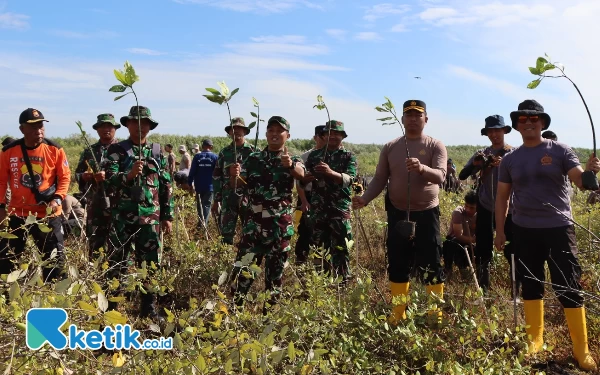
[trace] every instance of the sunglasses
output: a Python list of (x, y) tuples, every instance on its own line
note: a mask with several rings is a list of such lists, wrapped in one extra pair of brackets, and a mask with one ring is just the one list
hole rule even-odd
[(522, 124), (524, 124), (526, 123), (528, 119), (532, 122), (530, 123), (535, 123), (539, 121), (539, 116), (535, 115), (531, 115), (533, 116), (519, 116), (518, 118), (518, 122)]

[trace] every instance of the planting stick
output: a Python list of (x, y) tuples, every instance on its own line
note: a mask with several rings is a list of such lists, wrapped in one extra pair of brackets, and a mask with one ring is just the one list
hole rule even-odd
[(511, 274), (512, 280), (513, 302), (513, 306), (514, 322), (515, 332), (518, 323), (517, 310), (517, 297), (516, 276), (516, 268), (514, 254), (513, 252), (511, 255), (511, 262), (512, 270)]

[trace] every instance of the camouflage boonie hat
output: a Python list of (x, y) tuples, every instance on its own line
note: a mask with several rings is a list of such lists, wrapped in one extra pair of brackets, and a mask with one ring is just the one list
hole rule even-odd
[(280, 116), (273, 116), (268, 120), (267, 127), (272, 123), (276, 123), (280, 125), (287, 131), (289, 131), (291, 126), (289, 122), (284, 118)]
[(97, 116), (97, 122), (92, 126), (95, 131), (98, 127), (105, 123), (109, 123), (110, 124), (117, 129), (118, 129), (122, 126), (115, 121), (114, 115), (109, 113), (104, 113), (106, 114), (101, 114)]
[(244, 128), (246, 136), (250, 133), (250, 129), (245, 125), (245, 120), (241, 117), (235, 117), (231, 119), (231, 123), (229, 126), (225, 127), (225, 132), (228, 134), (232, 127), (240, 127)]
[(150, 129), (152, 130), (158, 126), (158, 122), (151, 118), (151, 110), (147, 107), (139, 106), (139, 117), (138, 114), (138, 106), (132, 106), (129, 111), (129, 115), (121, 117), (120, 122), (123, 126), (127, 126), (127, 120), (132, 119), (138, 119), (138, 117), (141, 119), (147, 119), (151, 122)]
[(344, 123), (340, 121), (334, 120), (330, 120), (332, 121), (327, 122), (324, 129), (323, 129), (322, 133), (326, 133), (330, 131), (329, 130), (342, 132), (344, 134), (344, 138), (348, 136), (344, 129)]

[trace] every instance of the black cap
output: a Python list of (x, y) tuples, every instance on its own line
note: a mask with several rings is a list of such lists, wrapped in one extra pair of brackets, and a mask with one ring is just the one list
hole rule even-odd
[(205, 146), (211, 146), (212, 148), (213, 144), (212, 140), (208, 139), (204, 139), (202, 142), (202, 146), (204, 147)]
[(512, 122), (512, 127), (517, 129), (517, 121), (519, 116), (539, 116), (545, 119), (545, 127), (541, 130), (546, 130), (550, 126), (551, 120), (550, 116), (545, 112), (543, 106), (535, 100), (529, 99), (520, 103), (517, 111), (513, 111), (510, 115)]
[(485, 120), (485, 124), (484, 128), (481, 129), (481, 135), (483, 136), (487, 135), (487, 130), (490, 129), (504, 129), (504, 134), (510, 133), (511, 129), (511, 127), (505, 124), (503, 116), (499, 115), (491, 115), (493, 116), (488, 116)]
[(326, 127), (325, 125), (319, 125), (317, 126), (316, 126), (314, 131), (314, 135), (321, 135)]
[(426, 112), (426, 103), (420, 100), (409, 100), (405, 102), (404, 101), (403, 109), (403, 113), (408, 111), (411, 110), (416, 110), (420, 112)]
[(28, 123), (30, 124), (44, 121), (49, 122), (44, 117), (42, 113), (36, 109), (30, 108), (28, 108), (21, 113), (19, 117), (19, 124), (23, 124)]

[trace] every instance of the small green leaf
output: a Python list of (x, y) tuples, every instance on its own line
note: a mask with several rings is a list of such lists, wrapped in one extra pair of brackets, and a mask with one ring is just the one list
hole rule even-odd
[(128, 84), (128, 86), (132, 86), (135, 82), (139, 81), (139, 77), (137, 76), (133, 67), (127, 60), (124, 65), (125, 69), (125, 77)]
[(239, 90), (239, 88), (237, 88), (233, 90), (229, 96), (229, 98), (233, 97)]
[(256, 121), (254, 121), (248, 125), (248, 129), (252, 129), (256, 124)]
[(224, 81), (221, 82), (217, 82), (217, 83), (221, 89), (221, 92), (222, 96), (227, 97), (231, 96), (229, 94), (230, 92), (228, 87)]
[(17, 239), (18, 237), (16, 235), (3, 231), (1, 232), (0, 233), (0, 238), (9, 239)]
[(117, 80), (123, 84), (123, 85), (128, 86), (126, 78), (124, 73), (120, 71), (115, 69), (114, 72), (114, 74)]
[(389, 112), (388, 110), (383, 108), (379, 106), (378, 105), (375, 109), (379, 112)]
[(114, 98), (114, 101), (116, 101), (120, 99), (129, 94), (131, 93), (129, 91), (128, 93), (118, 96)]
[(219, 96), (221, 95), (219, 91), (213, 88), (206, 88), (206, 90), (215, 95)]
[(538, 87), (541, 82), (541, 78), (539, 78), (529, 83), (527, 86), (528, 89), (534, 89)]
[(222, 105), (225, 99), (225, 98), (221, 96), (211, 95), (202, 95), (205, 97), (210, 101)]
[(40, 223), (39, 225), (38, 223), (38, 228), (39, 228), (41, 232), (45, 233), (49, 233), (53, 230), (51, 228), (46, 225), (42, 223)]
[(111, 92), (124, 92), (127, 88), (126, 86), (122, 85), (114, 85), (108, 90)]
[(536, 62), (536, 68), (540, 70), (544, 67), (544, 65), (548, 63), (548, 61), (544, 58), (539, 56)]
[(376, 120), (380, 121), (386, 121), (393, 120), (393, 117), (387, 117), (378, 119)]
[(254, 101), (254, 106), (257, 107), (259, 106), (259, 103), (256, 98), (252, 97), (253, 103)]
[(549, 63), (544, 66), (544, 71), (547, 71), (555, 69), (557, 67), (553, 64)]
[(25, 225), (30, 225), (36, 223), (37, 219), (36, 216), (32, 215), (30, 215), (26, 218)]
[(251, 112), (251, 116), (257, 118), (258, 117), (256, 113), (255, 112)]
[(540, 69), (536, 67), (529, 67), (529, 69), (531, 73), (532, 74), (537, 75), (541, 74)]

